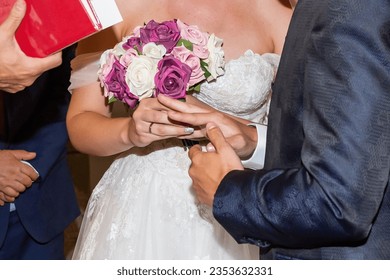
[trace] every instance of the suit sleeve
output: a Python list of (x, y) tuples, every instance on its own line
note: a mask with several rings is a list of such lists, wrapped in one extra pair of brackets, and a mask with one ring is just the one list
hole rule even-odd
[[(344, 4), (351, 1), (328, 1), (328, 10), (319, 15), (304, 42), (298, 42), (307, 48), (303, 64), (301, 128), (303, 137), (300, 150), (293, 152), (300, 155), (297, 166), (273, 166), (269, 169), (257, 170), (231, 171), (222, 181), (215, 195), (213, 211), (216, 218), (239, 243), (252, 243), (262, 246), (272, 245), (293, 248), (302, 248), (352, 243), (367, 237), (383, 200), (383, 196), (388, 184), (390, 165), (390, 22), (388, 18), (390, 11), (390, 4), (376, 1), (357, 1), (353, 4)], [(338, 5), (338, 9), (332, 9), (332, 4)]]

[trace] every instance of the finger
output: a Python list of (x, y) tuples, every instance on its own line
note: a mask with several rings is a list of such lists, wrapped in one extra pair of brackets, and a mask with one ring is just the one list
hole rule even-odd
[[(162, 94), (160, 94), (157, 97), (157, 101), (158, 99), (159, 103), (169, 108), (175, 108), (174, 104), (176, 103), (174, 99), (166, 96)], [(183, 103), (185, 102), (178, 101), (178, 102)]]
[(202, 153), (202, 149), (200, 145), (196, 145), (192, 146), (189, 150), (188, 155), (191, 160), (197, 155), (201, 153)]
[(4, 206), (5, 205), (5, 201), (6, 201), (3, 193), (1, 191), (0, 193), (0, 206)]
[[(146, 98), (140, 102), (140, 104), (133, 114), (133, 118), (137, 126), (137, 131), (147, 131), (147, 129), (143, 129), (142, 126), (149, 126), (150, 123), (157, 123), (184, 127), (182, 121), (176, 121), (169, 119), (168, 114), (169, 109), (159, 103), (156, 98)], [(173, 133), (173, 135), (177, 135), (177, 133)], [(189, 132), (184, 132), (187, 133)]]
[(37, 178), (37, 176), (35, 176), (36, 178), (34, 180), (28, 175), (21, 173), (20, 177), (17, 179), (23, 186), (22, 188), (18, 189), (17, 190), (17, 191), (22, 192), (27, 188), (31, 187), (31, 186), (33, 183)]
[(206, 113), (184, 113), (172, 111), (168, 111), (168, 118), (177, 122), (180, 122), (192, 125), (193, 126), (205, 126), (210, 120), (211, 119), (210, 114)]
[[(12, 187), (7, 187), (2, 190), (5, 195), (11, 198), (15, 198), (19, 196), (20, 192), (16, 191), (13, 187), (11, 188)], [(18, 186), (22, 186), (22, 184), (21, 183), (17, 183)], [(24, 186), (19, 189), (25, 190)]]
[(195, 141), (201, 141), (205, 139), (205, 134), (203, 133), (199, 130), (195, 129), (193, 133), (185, 135), (177, 136), (180, 139), (187, 139)]
[(36, 58), (35, 57), (34, 62), (40, 70), (39, 72), (41, 72), (39, 74), (48, 70), (56, 67), (62, 64), (62, 52), (59, 52), (52, 55), (48, 56), (44, 58)]
[(185, 102), (171, 98), (168, 97), (161, 94), (157, 97), (160, 103), (173, 110), (181, 112), (201, 113), (208, 112), (206, 109), (196, 106), (193, 105), (186, 102)]
[(177, 137), (185, 135), (189, 135), (193, 133), (194, 131), (195, 130), (191, 127), (185, 127), (181, 126), (169, 125), (157, 123), (151, 123), (153, 124), (149, 126), (148, 132), (155, 135), (169, 137)]
[(157, 98), (145, 98), (140, 101), (140, 106), (141, 104), (149, 109), (155, 110), (158, 111), (166, 111), (171, 110), (159, 101)]
[(6, 188), (4, 188), (3, 192), (8, 195), (14, 197), (21, 193), (25, 191), (27, 187), (31, 186), (32, 183), (31, 180), (24, 175), (18, 175), (20, 176), (16, 177), (11, 181), (9, 181)]
[(181, 123), (175, 123), (169, 120), (168, 116), (166, 111), (147, 110), (144, 106), (140, 110), (136, 110), (133, 115), (133, 119), (136, 126), (136, 130), (141, 133), (145, 133), (152, 134), (165, 137), (177, 137), (185, 135), (189, 135), (194, 132), (194, 128), (182, 125)]
[(16, 93), (25, 89), (26, 87), (22, 85), (18, 84), (0, 83), (0, 90), (7, 91), (5, 92), (12, 93)]
[(176, 111), (180, 113), (188, 113), (192, 114), (209, 113), (210, 109), (203, 108), (183, 101), (167, 97), (161, 94), (157, 97), (159, 99), (160, 103), (161, 103), (170, 109), (175, 111), (170, 111), (173, 113)]
[[(137, 127), (137, 131), (141, 131), (143, 125), (149, 126), (150, 123), (156, 123), (169, 124), (171, 123), (168, 118), (167, 112), (165, 111), (152, 109), (149, 105), (153, 104), (143, 99), (140, 103), (140, 104), (133, 114), (132, 117), (137, 126), (141, 126), (142, 127)], [(146, 98), (149, 99), (155, 99), (153, 98)]]
[(22, 161), (20, 162), (24, 164), (21, 167), (21, 173), (26, 177), (23, 182), (27, 183), (26, 186), (31, 186), (32, 182), (36, 181), (38, 179), (39, 175), (38, 171), (28, 162), (26, 161)]
[(11, 38), (15, 36), (14, 35), (22, 20), (26, 12), (26, 4), (24, 0), (16, 0), (16, 1), (10, 12), (9, 16), (7, 18), (3, 23), (1, 26), (2, 30), (4, 27), (4, 32), (8, 32), (8, 33)]
[(35, 158), (36, 157), (36, 153), (34, 152), (30, 152), (23, 150), (10, 150), (10, 151), (16, 159), (21, 160), (31, 160)]
[(208, 152), (215, 152), (216, 150), (212, 143), (208, 143), (206, 146), (207, 153)]
[(216, 152), (221, 152), (225, 149), (229, 147), (231, 149), (232, 149), (226, 140), (222, 132), (219, 127), (218, 127), (213, 123), (208, 123), (206, 126), (206, 133), (211, 143), (215, 148)]
[(4, 194), (5, 201), (7, 202), (11, 202), (15, 201), (15, 198), (14, 197), (10, 197), (10, 196)]
[(2, 192), (0, 192), (0, 199), (3, 203), (6, 202), (14, 202), (15, 200), (15, 198), (13, 197), (9, 197), (11, 196), (6, 195)]

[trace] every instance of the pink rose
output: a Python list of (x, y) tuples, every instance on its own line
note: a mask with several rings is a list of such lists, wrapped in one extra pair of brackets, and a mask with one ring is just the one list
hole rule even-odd
[(172, 51), (172, 55), (176, 58), (190, 67), (192, 71), (188, 85), (188, 87), (190, 87), (204, 80), (205, 78), (203, 70), (201, 68), (200, 59), (184, 46), (178, 46), (180, 47), (175, 47)]
[(209, 35), (207, 33), (201, 32), (197, 26), (193, 25), (188, 25), (184, 23), (179, 20), (177, 20), (177, 24), (180, 31), (180, 34), (183, 39), (190, 41), (193, 45), (193, 51), (195, 55), (202, 59), (206, 59), (208, 57), (209, 53), (208, 48), (207, 50), (208, 39)]
[(156, 86), (155, 96), (158, 96), (158, 94), (163, 94), (172, 98), (179, 99), (185, 98), (189, 80), (191, 75), (191, 68), (177, 59), (172, 56), (167, 56), (158, 62), (158, 71), (154, 78)]
[(180, 34), (175, 20), (162, 22), (163, 23), (158, 23), (151, 19), (144, 27), (140, 29), (140, 39), (142, 44), (144, 45), (150, 42), (153, 42), (158, 45), (160, 44), (164, 46), (168, 53), (175, 47), (180, 38)]
[(125, 53), (120, 56), (120, 60), (119, 58), (120, 63), (126, 67), (128, 67), (132, 62), (134, 57), (137, 57), (138, 55), (137, 51), (134, 49), (129, 49), (125, 51)]
[[(112, 67), (116, 59), (115, 55), (113, 54), (111, 50), (107, 50), (101, 55), (100, 62), (100, 67), (98, 72), (98, 76), (102, 86), (104, 83), (108, 74), (112, 71)], [(105, 88), (105, 96), (108, 96), (108, 91), (106, 87)]]

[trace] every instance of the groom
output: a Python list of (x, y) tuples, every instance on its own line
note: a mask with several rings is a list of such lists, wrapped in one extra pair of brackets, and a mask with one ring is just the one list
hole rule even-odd
[(273, 91), (270, 113), (264, 170), (244, 170), (239, 159), (216, 126), (208, 124), (208, 135), (215, 148), (216, 152), (202, 152), (199, 146), (191, 147), (190, 154), (192, 164), (189, 172), (200, 201), (213, 203), (213, 211), (216, 218), (239, 243), (251, 243), (259, 245), (262, 259), (390, 259), (390, 189), (389, 185), (390, 157), (390, 2), (383, 0), (372, 1), (360, 0), (300, 0), (296, 6), (287, 37)]
[(80, 214), (67, 161), (67, 150), (68, 137), (65, 121), (70, 95), (68, 91), (70, 71), (70, 62), (75, 53), (75, 46), (68, 47), (60, 53), (44, 58), (27, 57), (16, 45), (14, 33), (26, 12), (26, 2), (18, 0), (12, 10), (6, 21), (0, 25), (0, 260), (21, 259), (33, 260), (64, 259), (64, 229)]

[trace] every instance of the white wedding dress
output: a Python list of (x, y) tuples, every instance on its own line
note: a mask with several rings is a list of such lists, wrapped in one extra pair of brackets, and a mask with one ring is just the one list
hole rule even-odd
[[(259, 249), (253, 245), (239, 244), (223, 229), (213, 217), (210, 209), (198, 205), (191, 189), (191, 180), (187, 172), (190, 164), (187, 153), (183, 148), (181, 141), (175, 139), (156, 142), (144, 148), (134, 148), (118, 157), (105, 173), (91, 195), (83, 220), (73, 257), (75, 259), (251, 259), (258, 259)], [(259, 55), (247, 50), (240, 58), (228, 62), (225, 69), (226, 73), (215, 82), (203, 85), (197, 98), (222, 111), (258, 122), (265, 122), (269, 103), (271, 87), (279, 60), (279, 56), (274, 54)], [(78, 84), (84, 75), (82, 70), (72, 73), (72, 83)], [(97, 68), (96, 62), (86, 66), (87, 72)]]

